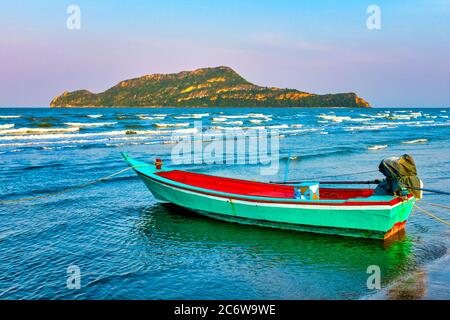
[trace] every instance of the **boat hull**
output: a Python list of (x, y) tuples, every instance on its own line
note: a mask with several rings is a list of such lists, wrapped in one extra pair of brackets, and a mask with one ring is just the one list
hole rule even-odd
[(157, 177), (136, 171), (157, 200), (164, 203), (171, 203), (213, 218), (233, 222), (301, 231), (348, 236), (381, 239), (387, 239), (403, 229), (412, 210), (415, 199), (411, 198), (407, 201), (391, 205), (387, 204), (381, 205), (341, 205), (325, 204), (319, 205), (300, 203), (267, 202), (255, 200), (243, 199), (238, 197), (213, 195), (183, 188), (175, 184), (171, 184), (166, 181), (160, 181)]

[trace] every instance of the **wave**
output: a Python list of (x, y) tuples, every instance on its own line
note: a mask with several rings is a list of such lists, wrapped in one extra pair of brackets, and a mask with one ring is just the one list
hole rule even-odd
[(271, 129), (288, 129), (289, 127), (289, 125), (285, 124), (280, 124), (282, 125), (278, 125), (266, 126), (266, 128)]
[(370, 146), (369, 145), (368, 150), (377, 150), (384, 149), (388, 148), (388, 145), (376, 145), (372, 146)]
[(224, 123), (224, 124), (229, 125), (243, 125), (243, 121), (232, 121), (228, 122)]
[(345, 120), (349, 120), (352, 118), (348, 116), (342, 116), (330, 115), (320, 114), (318, 117), (322, 119), (339, 123)]
[(80, 128), (85, 127), (96, 127), (109, 126), (117, 124), (117, 122), (108, 122), (90, 123), (82, 123), (66, 122), (68, 123), (63, 123), (65, 124), (72, 127), (76, 127)]
[(351, 118), (346, 121), (355, 122), (363, 122), (372, 121), (375, 119), (371, 118)]
[(87, 115), (87, 117), (92, 118), (100, 118), (104, 116), (102, 115)]
[[(101, 137), (105, 137), (108, 139), (129, 139), (129, 135), (158, 135), (165, 136), (170, 135), (174, 133), (197, 133), (199, 129), (195, 128), (182, 128), (184, 129), (161, 130), (123, 130), (87, 133), (60, 133), (50, 134), (51, 130), (46, 131), (47, 135), (42, 132), (40, 134), (20, 135), (0, 136), (0, 141), (34, 140), (44, 140), (67, 139), (79, 139)], [(122, 136), (124, 137), (117, 138), (117, 136)], [(35, 129), (42, 131), (44, 129)], [(65, 141), (72, 141), (70, 140), (62, 140)], [(139, 137), (133, 137), (137, 139)], [(1, 147), (6, 145), (0, 145)]]
[(361, 131), (365, 130), (370, 131), (377, 130), (385, 128), (395, 128), (395, 126), (383, 125), (385, 124), (380, 125), (376, 124), (378, 125), (373, 124), (375, 125), (364, 126), (350, 127), (345, 127), (344, 130), (347, 131)]
[(166, 118), (163, 116), (153, 116), (155, 117), (140, 115), (137, 117), (142, 120), (163, 120)]
[(252, 127), (227, 127), (217, 126), (213, 126), (209, 128), (213, 130), (225, 130), (230, 131), (234, 130), (238, 131), (239, 130), (243, 131), (248, 130), (261, 130), (266, 128), (264, 126)]
[(250, 117), (251, 118), (262, 118), (269, 119), (273, 116), (271, 115), (266, 115), (259, 113), (250, 113), (246, 115)]
[[(39, 147), (43, 150), (52, 150), (57, 148), (66, 147), (75, 147), (75, 145), (88, 145), (118, 141), (122, 141), (125, 143), (131, 143), (131, 141), (137, 141), (136, 144), (147, 144), (144, 142), (150, 138), (144, 136), (140, 136), (129, 135), (122, 137), (111, 137), (100, 139), (89, 139), (67, 140), (45, 141), (22, 142), (6, 143), (0, 144), (0, 147)], [(180, 132), (183, 133), (197, 133), (193, 131), (191, 132)], [(145, 131), (141, 131), (140, 134), (145, 134)], [(152, 136), (152, 142), (156, 141)], [(62, 144), (66, 146), (57, 146)], [(187, 129), (180, 129), (183, 130), (189, 130)], [(174, 130), (173, 132), (178, 130)], [(56, 147), (49, 147), (54, 146)]]
[(156, 123), (153, 125), (159, 128), (176, 127), (187, 127), (191, 124), (187, 123), (178, 123), (168, 124), (160, 123)]
[(19, 115), (5, 115), (1, 116), (0, 114), (0, 119), (13, 119), (20, 118), (23, 116)]
[(428, 142), (428, 139), (415, 139), (417, 140), (413, 140), (401, 142), (404, 144), (409, 144), (424, 143)]
[(216, 122), (226, 122), (228, 119), (224, 117), (215, 117), (211, 119), (213, 120), (211, 121)]
[[(79, 128), (77, 127), (73, 127), (75, 128), (46, 128), (48, 129), (40, 128), (23, 128), (7, 130), (0, 130), (0, 134), (24, 135), (25, 134), (47, 134), (52, 133), (73, 132), (78, 132)], [(1, 136), (0, 139), (2, 138)]]
[(200, 119), (204, 117), (206, 117), (210, 115), (209, 113), (203, 113), (201, 114), (186, 114), (179, 116), (173, 116), (173, 118), (178, 119)]
[(12, 124), (3, 124), (5, 125), (0, 125), (0, 129), (10, 129), (14, 127), (16, 125)]
[[(338, 155), (352, 154), (356, 151), (354, 148), (350, 147), (340, 147), (336, 148), (326, 148), (317, 150), (318, 152), (308, 154), (300, 155), (295, 155), (291, 156), (290, 160), (301, 160), (323, 158)], [(282, 158), (280, 159), (285, 161), (289, 159), (286, 155), (285, 157), (280, 157)]]

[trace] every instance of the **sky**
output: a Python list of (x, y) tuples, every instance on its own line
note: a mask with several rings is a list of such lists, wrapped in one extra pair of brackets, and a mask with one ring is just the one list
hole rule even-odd
[[(212, 66), (229, 66), (249, 81), (259, 85), (292, 88), (315, 93), (355, 92), (376, 107), (450, 107), (450, 0), (372, 0), (368, 1), (232, 0), (96, 0), (59, 0), (0, 0), (0, 106), (48, 106), (52, 99), (66, 90), (88, 89), (93, 92), (101, 92), (123, 80), (153, 73), (170, 73)], [(377, 5), (380, 10), (380, 29), (370, 30), (366, 23), (371, 14), (366, 13), (369, 5)], [(71, 30), (67, 26), (69, 4), (80, 8), (80, 29)]]

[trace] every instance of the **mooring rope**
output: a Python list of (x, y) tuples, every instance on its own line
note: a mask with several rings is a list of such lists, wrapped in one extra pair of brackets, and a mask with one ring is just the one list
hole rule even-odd
[[(302, 181), (312, 181), (320, 179), (330, 178), (341, 177), (364, 174), (370, 173), (379, 172), (378, 170), (368, 170), (370, 171), (365, 171), (357, 172), (347, 173), (336, 175), (322, 176), (310, 178), (304, 178)], [(279, 184), (288, 184), (299, 183), (300, 181), (294, 181), (290, 180), (292, 181), (270, 181), (270, 183)], [(365, 184), (376, 184), (380, 182), (377, 180), (375, 181), (369, 181), (362, 183)]]
[(415, 203), (415, 207), (421, 211), (423, 213), (444, 224), (447, 224), (445, 225), (450, 226), (450, 222), (448, 222), (436, 216), (430, 212), (420, 207), (416, 204)]
[(441, 208), (450, 210), (450, 206), (447, 206), (439, 204), (432, 203), (421, 200), (420, 201), (420, 202), (425, 204), (428, 205)]
[(365, 171), (357, 172), (347, 173), (336, 175), (323, 176), (315, 177), (311, 179), (308, 178), (303, 180), (307, 180), (320, 179), (329, 178), (342, 177), (346, 176), (357, 175), (370, 173), (379, 172), (379, 170), (368, 170), (370, 171)]
[(5, 200), (0, 200), (0, 204), (18, 203), (23, 202), (31, 201), (48, 198), (54, 196), (70, 192), (75, 190), (84, 188), (91, 185), (110, 179), (123, 173), (129, 170), (141, 167), (151, 166), (149, 165), (141, 165), (139, 166), (133, 166), (126, 168), (114, 173), (104, 177), (99, 178), (95, 180), (75, 186), (67, 188), (63, 190), (52, 193), (47, 194), (33, 197), (17, 199)]

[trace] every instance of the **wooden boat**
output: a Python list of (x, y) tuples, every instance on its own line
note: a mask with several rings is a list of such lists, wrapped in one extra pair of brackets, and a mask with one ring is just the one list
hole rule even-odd
[(124, 154), (124, 158), (142, 180), (153, 195), (160, 202), (173, 204), (199, 213), (206, 216), (227, 221), (302, 231), (348, 236), (382, 239), (389, 238), (404, 228), (414, 205), (415, 197), (409, 194), (405, 200), (389, 195), (374, 195), (374, 190), (365, 188), (330, 188), (320, 187), (320, 200), (314, 200), (296, 199), (294, 195), (294, 186), (250, 181), (208, 175), (178, 170), (173, 170), (162, 168), (160, 163), (150, 164), (133, 159)]

